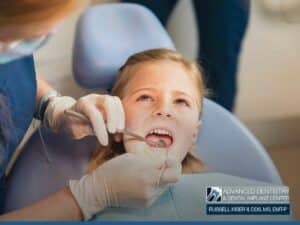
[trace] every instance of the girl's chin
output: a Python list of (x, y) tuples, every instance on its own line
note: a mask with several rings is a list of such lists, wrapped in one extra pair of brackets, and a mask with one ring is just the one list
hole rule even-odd
[(129, 152), (142, 156), (145, 156), (152, 159), (160, 159), (165, 160), (167, 156), (167, 150), (157, 150), (150, 148), (137, 148), (137, 149), (130, 151), (126, 151)]

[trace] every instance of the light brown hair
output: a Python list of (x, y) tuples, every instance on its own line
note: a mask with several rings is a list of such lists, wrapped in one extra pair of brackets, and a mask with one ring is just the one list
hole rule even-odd
[[(199, 108), (201, 114), (201, 110), (202, 112), (203, 99), (206, 94), (206, 91), (203, 80), (203, 76), (200, 67), (196, 63), (186, 60), (182, 55), (175, 51), (167, 49), (152, 49), (135, 54), (128, 58), (126, 62), (120, 69), (120, 73), (111, 93), (112, 95), (120, 97), (122, 99), (125, 89), (131, 78), (131, 71), (135, 65), (143, 63), (153, 63), (164, 60), (180, 63), (186, 71), (188, 75), (192, 78), (197, 88), (198, 92)], [(89, 165), (88, 172), (90, 172), (98, 166), (110, 159), (116, 156), (125, 152), (124, 148), (123, 143), (118, 143), (113, 140), (113, 135), (110, 135), (110, 142), (108, 146), (99, 146), (93, 154), (92, 159)], [(182, 163), (182, 171), (185, 173), (196, 173), (201, 171), (204, 169), (204, 165), (202, 161), (195, 155), (194, 151), (187, 154)]]
[[(5, 31), (9, 32), (13, 29), (18, 31), (18, 37), (16, 37), (20, 39), (30, 36), (31, 29), (35, 29), (38, 27), (44, 27), (57, 22), (61, 20), (66, 16), (71, 13), (76, 9), (82, 4), (82, 0), (0, 0), (0, 29), (2, 32), (2, 36)], [(26, 27), (28, 29), (23, 29), (17, 30), (22, 27)]]

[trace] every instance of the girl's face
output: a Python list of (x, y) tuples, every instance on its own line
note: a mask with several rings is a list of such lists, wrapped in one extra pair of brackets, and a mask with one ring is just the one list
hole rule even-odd
[(158, 61), (154, 63), (141, 63), (133, 67), (131, 77), (123, 93), (122, 100), (124, 106), (126, 118), (126, 128), (131, 131), (141, 135), (155, 142), (162, 141), (165, 143), (165, 147), (161, 148), (155, 147), (125, 135), (123, 139), (126, 152), (130, 152), (155, 155), (159, 157), (163, 157), (167, 156), (181, 162), (193, 146), (199, 126), (199, 99), (197, 87), (192, 79), (181, 64), (174, 62), (173, 61)]

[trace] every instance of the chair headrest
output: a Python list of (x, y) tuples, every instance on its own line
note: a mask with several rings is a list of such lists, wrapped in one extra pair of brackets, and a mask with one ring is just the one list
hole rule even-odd
[(114, 3), (110, 4), (100, 4), (89, 9), (81, 16), (77, 23), (73, 53), (73, 71), (75, 79), (80, 85), (86, 88), (99, 88), (108, 89), (112, 88), (118, 73), (118, 69), (123, 65), (129, 56), (135, 53), (149, 49), (158, 48), (166, 48), (175, 50), (173, 42), (162, 25), (151, 11), (144, 7), (137, 4), (123, 3)]

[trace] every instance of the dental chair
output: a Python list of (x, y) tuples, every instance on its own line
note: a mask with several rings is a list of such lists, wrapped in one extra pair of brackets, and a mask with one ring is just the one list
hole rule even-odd
[[(133, 4), (119, 4), (103, 4), (91, 7), (78, 20), (73, 53), (73, 68), (75, 80), (82, 86), (86, 88), (99, 88), (110, 90), (115, 80), (119, 68), (131, 54), (151, 48), (166, 48), (175, 49), (174, 45), (166, 32), (155, 16), (147, 9), (141, 6)], [(16, 209), (26, 205), (55, 192), (67, 184), (69, 179), (79, 179), (86, 171), (86, 167), (96, 144), (96, 137), (89, 137), (79, 141), (72, 140), (62, 134), (56, 134), (44, 128), (32, 135), (7, 178), (8, 182), (6, 196), (5, 211)], [(283, 184), (276, 168), (265, 150), (259, 142), (236, 117), (209, 99), (205, 99), (202, 119), (203, 123), (197, 142), (197, 153), (202, 158), (210, 172), (217, 172), (278, 185)], [(39, 135), (43, 135), (44, 143)]]
[[(96, 6), (87, 11), (81, 18), (79, 22), (75, 42), (73, 68), (76, 81), (82, 86), (86, 88), (103, 88), (108, 90), (112, 87), (118, 72), (118, 68), (123, 64), (130, 55), (147, 49), (164, 47), (175, 50), (174, 44), (156, 17), (148, 10), (140, 5), (128, 4), (110, 4)], [(279, 175), (273, 163), (263, 147), (259, 142), (236, 117), (217, 104), (208, 99), (204, 99), (203, 124), (199, 136), (197, 144), (197, 151), (208, 167), (210, 171), (218, 171), (237, 176), (279, 184), (282, 183)]]

